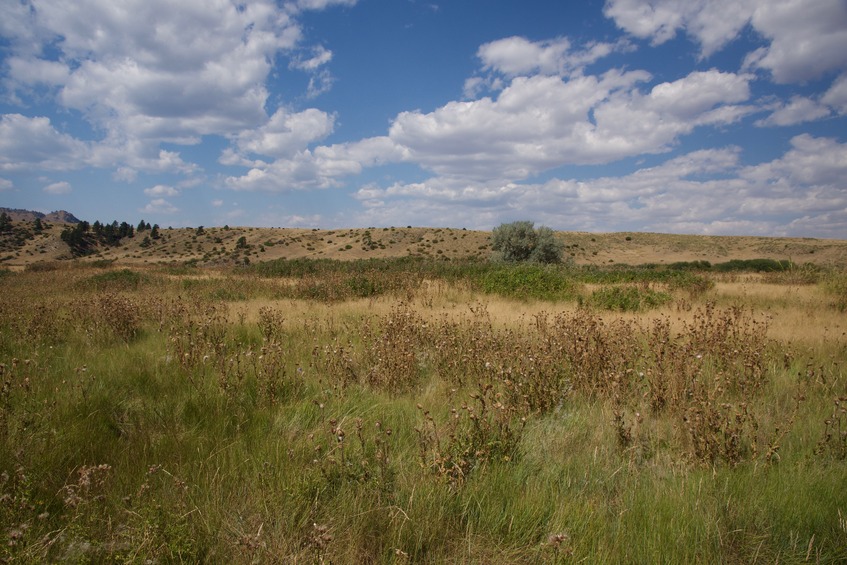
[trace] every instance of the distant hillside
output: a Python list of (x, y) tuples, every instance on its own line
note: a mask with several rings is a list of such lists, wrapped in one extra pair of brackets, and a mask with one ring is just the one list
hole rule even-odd
[(33, 221), (37, 218), (50, 223), (60, 223), (75, 224), (81, 221), (72, 214), (63, 210), (55, 211), (48, 214), (44, 214), (40, 212), (22, 209), (16, 209), (0, 207), (0, 213), (5, 213), (14, 221)]
[[(128, 237), (121, 235), (109, 245), (103, 240), (108, 234), (90, 238), (83, 261), (103, 261), (126, 265), (190, 263), (211, 268), (283, 259), (327, 259), (352, 260), (373, 258), (414, 257), (444, 260), (483, 260), (490, 257), (490, 232), (452, 228), (404, 227), (330, 229), (225, 227), (134, 229)], [(633, 265), (704, 261), (716, 264), (734, 260), (766, 259), (787, 260), (800, 264), (847, 267), (847, 240), (737, 236), (708, 236), (641, 233), (595, 233), (562, 231), (555, 234), (565, 246), (566, 258), (578, 265), (607, 266), (617, 264)], [(0, 233), (0, 268), (22, 269), (31, 263), (73, 259), (74, 251), (61, 233), (80, 220), (65, 211), (45, 215), (35, 212), (0, 208), (12, 218), (13, 227)], [(34, 218), (40, 218), (45, 225), (39, 232), (33, 225)]]
[[(445, 260), (484, 259), (490, 257), (491, 232), (450, 228), (407, 227), (334, 229), (222, 227), (136, 229), (127, 224), (129, 235), (119, 234), (111, 244), (104, 241), (108, 233), (89, 238), (84, 260), (105, 260), (123, 264), (190, 263), (210, 267), (286, 259), (336, 259), (347, 260), (394, 257), (416, 257)], [(718, 263), (740, 259), (771, 259), (843, 267), (847, 266), (847, 239), (780, 238), (776, 237), (682, 235), (628, 232), (622, 233), (561, 232), (555, 233), (565, 246), (565, 258), (579, 265), (607, 266), (613, 264), (639, 265), (699, 261)], [(0, 268), (23, 268), (31, 263), (71, 259), (76, 255), (62, 234), (71, 225), (81, 223), (74, 215), (63, 210), (44, 214), (30, 210), (0, 208), (12, 221), (12, 226), (0, 232)], [(45, 224), (39, 231), (33, 224), (37, 217)], [(94, 223), (102, 229), (111, 226)]]

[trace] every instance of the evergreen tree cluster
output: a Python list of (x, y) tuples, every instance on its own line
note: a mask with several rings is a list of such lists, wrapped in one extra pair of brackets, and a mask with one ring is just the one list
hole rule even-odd
[(27, 241), (33, 239), (44, 231), (44, 229), (50, 226), (37, 217), (32, 222), (27, 222), (21, 221), (15, 222), (9, 214), (4, 211), (0, 213), (0, 251), (14, 251), (25, 245)]
[(93, 253), (96, 246), (119, 247), (123, 239), (135, 237), (135, 232), (150, 231), (150, 237), (158, 240), (158, 225), (151, 226), (142, 219), (137, 228), (126, 222), (119, 223), (116, 221), (106, 224), (96, 221), (92, 224), (82, 221), (72, 226), (66, 227), (61, 234), (61, 238), (70, 248), (73, 256), (81, 256)]
[(10, 217), (5, 211), (0, 214), (0, 233), (6, 233), (11, 231), (13, 226), (12, 221)]

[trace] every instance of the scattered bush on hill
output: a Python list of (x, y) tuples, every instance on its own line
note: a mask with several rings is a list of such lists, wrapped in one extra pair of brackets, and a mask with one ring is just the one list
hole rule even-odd
[(494, 258), (509, 262), (521, 262), (525, 261), (543, 263), (561, 263), (564, 246), (557, 240), (552, 229), (542, 226), (536, 229), (533, 222), (527, 221), (518, 221), (507, 224), (502, 224), (494, 229), (492, 233), (492, 248), (495, 252)]

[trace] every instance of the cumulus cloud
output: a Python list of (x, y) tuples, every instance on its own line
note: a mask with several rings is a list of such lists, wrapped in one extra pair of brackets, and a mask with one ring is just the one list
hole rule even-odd
[(83, 166), (90, 156), (90, 149), (88, 145), (66, 134), (56, 131), (48, 117), (27, 117), (20, 114), (5, 114), (0, 117), (0, 170), (13, 171), (27, 170), (35, 167), (48, 170), (70, 170)]
[[(4, 3), (0, 9), (0, 32), (8, 42), (5, 83), (12, 98), (17, 91), (42, 86), (53, 88), (56, 102), (67, 108), (79, 111), (105, 138), (91, 144), (89, 159), (79, 159), (84, 148), (82, 143), (53, 132), (53, 142), (43, 147), (63, 149), (51, 163), (65, 162), (60, 157), (72, 150), (76, 158), (95, 166), (118, 166), (120, 178), (132, 178), (138, 170), (159, 171), (167, 168), (189, 174), (195, 167), (186, 163), (165, 162), (158, 152), (161, 143), (197, 144), (207, 135), (231, 136), (255, 128), (259, 137), (275, 125), (265, 110), (268, 99), (267, 80), (278, 53), (292, 55), (296, 48), (308, 55), (293, 59), (292, 67), (315, 73), (307, 95), (314, 96), (330, 87), (332, 77), (319, 69), (331, 60), (332, 52), (322, 46), (302, 47), (303, 33), (296, 16), (301, 10), (322, 10), (334, 5), (354, 5), (356, 0), (301, 0), (280, 6), (272, 0), (236, 3), (225, 0), (188, 0), (175, 4), (166, 0), (133, 0), (117, 3), (100, 0), (85, 0), (69, 3), (58, 0), (41, 0), (34, 8), (23, 2)], [(22, 145), (17, 146), (29, 158), (17, 161), (4, 151), (4, 167), (29, 164), (38, 159)], [(291, 132), (291, 137), (308, 137), (310, 132)], [(4, 126), (14, 118), (4, 117)]]
[(145, 214), (163, 214), (170, 215), (179, 212), (179, 209), (163, 198), (157, 198), (148, 203), (145, 207), (139, 209), (138, 211)]
[(0, 178), (0, 191), (4, 191), (11, 190), (14, 186), (13, 182), (9, 180), (4, 178)]
[(607, 0), (604, 13), (621, 28), (637, 37), (650, 40), (655, 46), (671, 39), (680, 31), (684, 31), (701, 46), (701, 56), (708, 57), (735, 39), (746, 26), (750, 25), (769, 44), (747, 55), (745, 66), (751, 69), (762, 69), (769, 72), (778, 83), (801, 82), (817, 78), (828, 72), (847, 67), (847, 5), (841, 0), (816, 0), (812, 2), (801, 0)]
[(125, 164), (117, 168), (113, 176), (118, 180), (131, 182), (137, 179), (138, 170), (155, 173), (169, 173), (189, 175), (199, 171), (200, 167), (194, 163), (184, 161), (179, 152), (157, 149), (157, 143), (144, 143), (136, 141), (110, 143), (106, 140), (92, 145), (87, 164), (97, 167), (107, 168), (117, 163)]
[(313, 71), (325, 64), (331, 61), (333, 55), (331, 51), (322, 46), (317, 46), (311, 49), (309, 57), (298, 56), (293, 58), (289, 66), (292, 68), (308, 71)]
[(359, 0), (298, 0), (290, 5), (293, 6), (297, 9), (304, 10), (323, 10), (331, 6), (337, 5), (344, 6), (354, 6)]
[[(381, 190), (371, 187), (359, 191), (356, 197), (364, 201), (378, 200), (382, 210), (396, 212), (421, 205), (443, 208), (442, 213), (450, 217), (473, 216), (478, 222), (484, 218), (500, 218), (513, 214), (533, 217), (546, 224), (565, 229), (586, 230), (608, 229), (613, 222), (620, 225), (611, 229), (626, 229), (631, 224), (665, 218), (685, 218), (697, 215), (691, 207), (707, 196), (700, 191), (719, 183), (706, 184), (693, 178), (734, 169), (738, 162), (738, 148), (729, 148), (722, 150), (703, 150), (672, 159), (659, 166), (640, 170), (625, 177), (601, 178), (584, 181), (568, 179), (552, 179), (542, 184), (491, 181), (477, 182), (448, 177), (436, 177), (420, 183), (396, 184)], [(471, 227), (489, 229), (493, 224), (479, 223)]]
[(326, 69), (322, 67), (332, 60), (332, 52), (322, 46), (318, 46), (311, 49), (308, 56), (297, 56), (293, 57), (289, 66), (291, 69), (298, 69), (310, 73), (309, 81), (306, 93), (306, 97), (310, 99), (329, 91), (334, 83), (334, 79), (331, 73)]
[(801, 82), (817, 78), (830, 71), (847, 68), (847, 59), (844, 55), (847, 51), (847, 4), (840, 0), (818, 0), (811, 2), (800, 0), (759, 0), (752, 17), (752, 26), (770, 41), (770, 45), (751, 54), (747, 61), (748, 66), (769, 70), (776, 81), (782, 83)]
[(782, 158), (746, 169), (744, 173), (745, 178), (764, 184), (771, 185), (781, 184), (788, 187), (799, 186), (819, 187), (828, 186), (838, 190), (844, 197), (847, 193), (843, 186), (843, 179), (847, 177), (847, 145), (830, 138), (818, 138), (804, 133), (791, 139), (791, 149)]
[(408, 152), (386, 136), (382, 136), (349, 143), (318, 147), (313, 150), (306, 149), (286, 158), (277, 159), (271, 163), (259, 161), (252, 163), (252, 167), (245, 175), (228, 177), (224, 182), (228, 187), (237, 190), (283, 191), (315, 188), (320, 189), (340, 186), (343, 178), (363, 172), (363, 168), (408, 159)]
[(463, 102), (452, 102), (430, 113), (404, 112), (397, 116), (389, 131), (390, 139), (409, 150), (410, 159), (439, 174), (525, 178), (548, 168), (569, 164), (603, 163), (633, 155), (665, 151), (681, 135), (703, 125), (731, 123), (750, 111), (735, 104), (749, 98), (748, 77), (713, 70), (693, 73), (676, 81), (658, 84), (645, 94), (638, 88), (638, 84), (649, 79), (650, 75), (642, 71), (606, 73), (600, 77), (581, 76), (568, 79), (539, 75), (515, 78), (497, 97)]
[(615, 21), (618, 26), (635, 36), (644, 39), (650, 38), (654, 45), (659, 45), (675, 37), (679, 30), (684, 30), (701, 45), (703, 55), (708, 56), (721, 48), (736, 37), (749, 21), (756, 6), (756, 0), (607, 0), (604, 10), (605, 15)]
[(287, 15), (265, 0), (240, 6), (220, 0), (212, 3), (194, 0), (174, 4), (158, 0), (131, 0), (128, 4), (91, 0), (70, 3), (44, 0), (35, 12), (33, 26), (62, 53), (61, 62), (67, 66), (67, 76), (58, 98), (65, 106), (80, 110), (101, 127), (125, 135), (179, 140), (205, 134), (228, 132), (235, 128), (258, 124), (264, 118), (263, 105), (268, 95), (263, 84), (270, 70), (271, 61), (276, 51), (293, 47), (301, 34), (299, 26)]
[(801, 96), (795, 96), (787, 103), (779, 105), (769, 116), (755, 123), (759, 126), (787, 126), (817, 120), (830, 115), (830, 110), (825, 106), (810, 98)]
[(847, 74), (842, 74), (832, 85), (822, 98), (822, 102), (833, 109), (841, 115), (847, 114)]
[(63, 181), (50, 184), (44, 187), (43, 190), (46, 193), (54, 195), (60, 195), (69, 194), (72, 190), (72, 186), (67, 182)]
[(235, 139), (236, 145), (241, 153), (255, 154), (278, 158), (290, 156), (306, 148), (309, 144), (324, 138), (332, 132), (334, 127), (335, 116), (316, 109), (308, 109), (301, 112), (291, 113), (283, 109), (278, 109), (263, 126), (241, 132)]
[(491, 70), (511, 77), (538, 73), (552, 75), (562, 75), (582, 68), (618, 50), (627, 48), (628, 44), (624, 41), (615, 44), (604, 42), (592, 42), (583, 47), (575, 48), (567, 38), (533, 42), (523, 37), (513, 36), (484, 44), (477, 50), (477, 57), (483, 62), (483, 70)]
[(476, 52), (482, 64), (482, 71), (488, 73), (484, 76), (475, 76), (465, 80), (464, 91), (466, 98), (473, 98), (486, 89), (494, 91), (502, 89), (505, 84), (502, 77), (511, 78), (538, 74), (563, 76), (581, 73), (586, 66), (616, 51), (627, 50), (629, 45), (625, 40), (617, 43), (592, 42), (582, 47), (575, 48), (569, 39), (565, 38), (534, 42), (518, 35), (485, 43)]
[(166, 185), (160, 185), (148, 188), (143, 191), (145, 195), (152, 197), (174, 197), (178, 195), (179, 191), (173, 187)]
[(20, 87), (41, 85), (54, 86), (65, 84), (70, 76), (70, 70), (66, 64), (57, 61), (53, 61), (36, 58), (26, 58), (19, 56), (12, 56), (5, 62), (8, 66), (10, 79), (8, 81), (9, 88), (13, 90)]
[(558, 229), (596, 231), (616, 231), (639, 230), (680, 233), (719, 234), (815, 235), (822, 237), (843, 237), (844, 222), (847, 217), (847, 194), (839, 182), (847, 173), (847, 145), (834, 140), (803, 135), (793, 139), (792, 148), (780, 158), (756, 165), (741, 165), (741, 149), (734, 147), (694, 151), (623, 176), (582, 179), (554, 178), (542, 183), (476, 181), (451, 177), (435, 177), (419, 183), (399, 183), (383, 188), (370, 184), (362, 187), (355, 196), (364, 204), (361, 219), (376, 225), (407, 223), (426, 225), (425, 218), (439, 217), (439, 224), (489, 229), (506, 218), (530, 218)]
[[(542, 74), (516, 77), (494, 98), (450, 102), (431, 112), (401, 112), (392, 122), (387, 135), (358, 142), (306, 148), (307, 144), (331, 131), (331, 117), (317, 111), (293, 115), (279, 113), (268, 127), (238, 137), (238, 151), (226, 150), (220, 162), (250, 167), (246, 174), (226, 179), (226, 185), (234, 189), (279, 191), (308, 188), (326, 188), (340, 186), (344, 178), (361, 173), (364, 168), (391, 162), (412, 162), (442, 177), (470, 179), (477, 183), (490, 178), (499, 182), (521, 180), (562, 165), (606, 163), (634, 155), (668, 151), (680, 137), (697, 127), (733, 123), (753, 110), (742, 104), (750, 97), (748, 76), (712, 70), (692, 73), (676, 81), (660, 83), (646, 92), (640, 86), (651, 78), (645, 71), (609, 71), (600, 76), (578, 75), (567, 78)], [(272, 162), (248, 158), (248, 153), (276, 157)], [(289, 120), (308, 122), (313, 126), (290, 127)], [(292, 136), (291, 131), (313, 133), (304, 137)]]
[(225, 182), (228, 187), (237, 190), (285, 191), (303, 189), (319, 189), (340, 186), (339, 178), (357, 174), (363, 169), (360, 163), (351, 161), (328, 161), (306, 149), (289, 158), (277, 160), (271, 163), (252, 168), (244, 175), (237, 177), (228, 177)]
[(329, 91), (335, 81), (332, 75), (324, 69), (310, 76), (306, 96), (308, 99), (315, 98)]

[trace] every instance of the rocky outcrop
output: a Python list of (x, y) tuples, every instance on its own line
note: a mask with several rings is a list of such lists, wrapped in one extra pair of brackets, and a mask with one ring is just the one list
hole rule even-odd
[(75, 224), (81, 221), (72, 214), (63, 210), (56, 211), (46, 214), (40, 212), (22, 209), (16, 209), (0, 207), (0, 213), (6, 213), (12, 221), (33, 221), (37, 218), (50, 223), (60, 223)]

